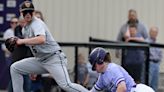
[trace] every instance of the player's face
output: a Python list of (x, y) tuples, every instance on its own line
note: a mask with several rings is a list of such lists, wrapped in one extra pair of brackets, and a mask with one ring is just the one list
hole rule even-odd
[(35, 11), (32, 10), (24, 10), (26, 11), (22, 11), (23, 16), (25, 21), (27, 22), (31, 22), (33, 16), (33, 12)]
[(104, 63), (102, 64), (95, 64), (95, 68), (98, 73), (100, 73), (104, 72)]

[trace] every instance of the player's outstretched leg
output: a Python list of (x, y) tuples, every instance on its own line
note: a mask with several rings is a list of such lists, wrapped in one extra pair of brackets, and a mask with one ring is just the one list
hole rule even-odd
[(66, 69), (67, 60), (68, 59), (64, 58), (63, 54), (59, 54), (61, 55), (56, 55), (52, 57), (51, 56), (51, 60), (50, 58), (49, 61), (44, 64), (45, 69), (48, 70), (51, 75), (55, 80), (58, 85), (64, 90), (68, 92), (89, 92), (89, 90), (88, 90), (82, 86), (78, 84), (74, 83), (71, 82), (68, 74), (67, 67)]

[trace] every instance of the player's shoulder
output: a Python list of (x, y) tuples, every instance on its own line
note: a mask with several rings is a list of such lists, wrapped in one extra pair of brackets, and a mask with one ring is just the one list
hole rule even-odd
[(108, 67), (112, 68), (117, 67), (118, 67), (118, 65), (114, 63), (109, 63)]
[(36, 27), (37, 26), (38, 27), (43, 25), (44, 24), (43, 21), (42, 21), (34, 16), (31, 24), (32, 27)]
[(107, 70), (108, 72), (113, 73), (115, 73), (118, 69), (119, 71), (120, 66), (114, 63), (109, 63)]
[(117, 64), (113, 63), (109, 63), (107, 68), (106, 69), (104, 73), (102, 73), (102, 76), (105, 77), (110, 76), (109, 79), (113, 79), (115, 76), (113, 75), (117, 75), (114, 73), (117, 73), (118, 68)]

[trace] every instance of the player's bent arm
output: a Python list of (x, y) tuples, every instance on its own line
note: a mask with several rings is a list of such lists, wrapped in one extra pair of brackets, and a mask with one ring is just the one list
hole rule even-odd
[(24, 44), (29, 45), (33, 45), (44, 44), (46, 40), (45, 36), (44, 35), (40, 35), (35, 37), (30, 38), (20, 39), (17, 40), (17, 45), (21, 45)]
[(117, 91), (115, 92), (126, 92), (127, 88), (126, 87), (126, 83), (123, 81), (119, 83), (117, 87)]

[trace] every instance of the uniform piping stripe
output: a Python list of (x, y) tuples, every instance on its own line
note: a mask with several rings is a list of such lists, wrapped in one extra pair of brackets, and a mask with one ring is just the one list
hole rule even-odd
[(101, 91), (102, 89), (96, 84), (94, 87), (96, 90)]
[(120, 82), (126, 80), (122, 77), (120, 78), (116, 81), (116, 85), (118, 85)]
[(65, 72), (62, 64), (62, 60), (60, 55), (59, 55), (61, 63), (62, 68), (64, 73), (67, 85), (74, 90), (79, 91), (77, 92), (82, 92), (80, 90), (76, 89), (69, 85), (68, 80), (67, 80)]

